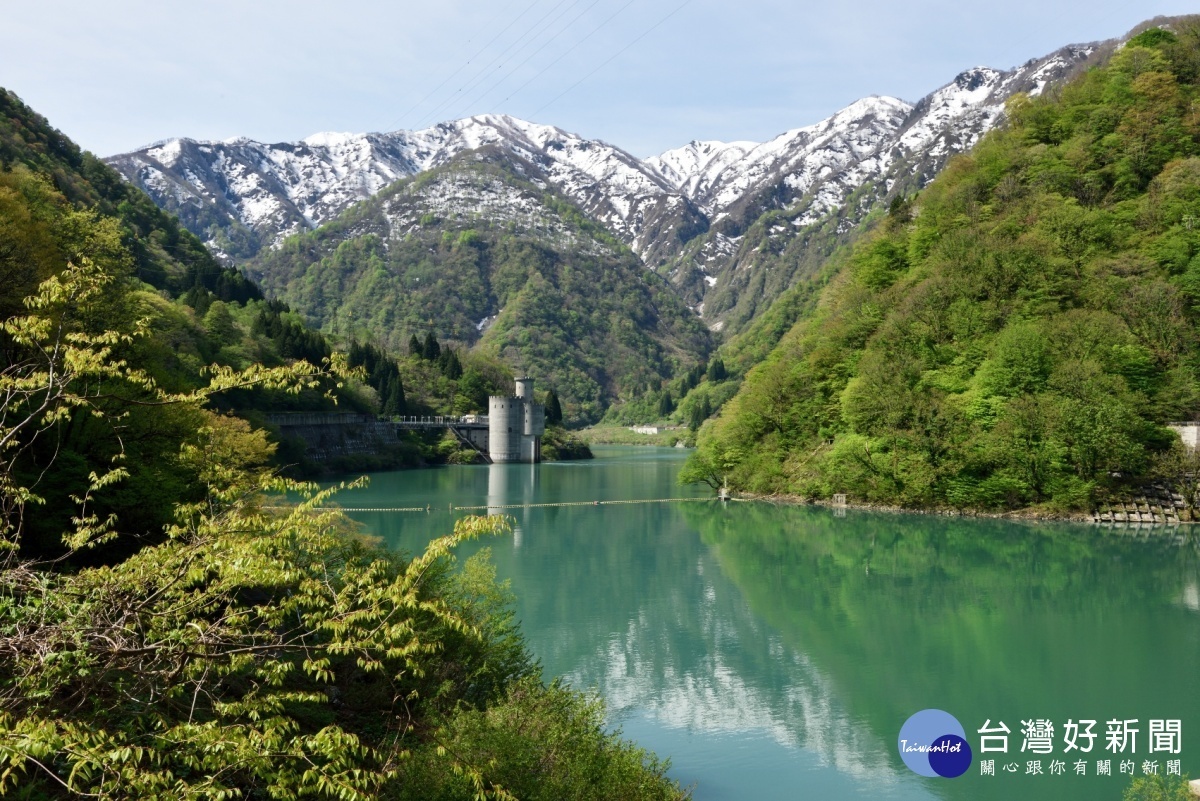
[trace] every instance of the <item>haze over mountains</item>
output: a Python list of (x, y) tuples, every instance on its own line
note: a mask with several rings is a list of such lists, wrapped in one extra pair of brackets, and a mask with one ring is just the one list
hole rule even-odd
[(924, 186), (952, 155), (967, 150), (1003, 117), (1004, 103), (1017, 91), (1035, 95), (1074, 72), (1113, 42), (1069, 46), (1008, 71), (980, 67), (966, 71), (914, 104), (888, 97), (865, 97), (817, 124), (790, 130), (767, 142), (694, 142), (643, 160), (615, 146), (555, 128), (500, 115), (480, 115), (416, 131), (358, 134), (320, 133), (299, 142), (267, 144), (240, 138), (215, 143), (176, 138), (106, 160), (180, 219), (224, 259), (248, 260), (294, 233), (315, 228), (396, 181), (444, 165), (463, 152), (491, 145), (511, 151), (529, 170), (527, 180), (551, 186), (620, 239), (649, 266), (666, 276), (712, 330), (738, 331), (804, 271), (809, 250), (826, 252), (885, 197)]

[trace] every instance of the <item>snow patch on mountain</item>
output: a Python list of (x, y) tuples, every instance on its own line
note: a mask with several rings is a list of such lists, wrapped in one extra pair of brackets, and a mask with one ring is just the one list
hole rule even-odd
[[(227, 258), (247, 258), (294, 232), (315, 228), (391, 184), (445, 164), (466, 151), (493, 147), (513, 154), (512, 167), (537, 187), (552, 187), (609, 230), (652, 267), (668, 273), (695, 308), (712, 292), (736, 292), (732, 282), (714, 280), (727, 273), (749, 273), (809, 227), (838, 212), (837, 230), (847, 231), (890, 193), (915, 191), (929, 181), (952, 155), (966, 151), (1003, 119), (1005, 104), (1015, 92), (1039, 93), (1083, 63), (1100, 45), (1073, 45), (1009, 71), (972, 67), (914, 104), (889, 96), (865, 97), (814, 124), (791, 129), (765, 142), (696, 140), (642, 161), (618, 147), (555, 127), (497, 114), (478, 115), (416, 131), (377, 133), (318, 132), (298, 142), (266, 144), (240, 137), (221, 141), (170, 140), (106, 160)], [(452, 196), (435, 182), (413, 187), (449, 212), (525, 220), (532, 213), (518, 193), (498, 188)], [(751, 247), (743, 247), (739, 239), (766, 210), (784, 213)], [(724, 315), (731, 302), (707, 304)], [(409, 223), (393, 220), (397, 232)]]

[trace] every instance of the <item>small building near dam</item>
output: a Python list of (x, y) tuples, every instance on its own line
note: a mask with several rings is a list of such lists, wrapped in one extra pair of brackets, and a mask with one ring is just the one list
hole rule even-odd
[(534, 378), (518, 376), (515, 380), (515, 394), (511, 396), (490, 396), (489, 401), (488, 428), (488, 453), (492, 463), (535, 463), (541, 461), (541, 441), (545, 426), (545, 410), (543, 405), (535, 401), (533, 392)]

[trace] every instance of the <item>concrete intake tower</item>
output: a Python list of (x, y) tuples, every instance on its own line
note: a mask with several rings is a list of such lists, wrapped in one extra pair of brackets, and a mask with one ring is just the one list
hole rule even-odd
[(488, 450), (492, 463), (510, 463), (514, 462), (533, 463), (539, 462), (541, 457), (541, 439), (544, 432), (545, 409), (543, 405), (536, 402), (533, 395), (534, 378), (518, 376), (515, 380), (515, 396), (490, 396), (489, 401), (488, 430)]

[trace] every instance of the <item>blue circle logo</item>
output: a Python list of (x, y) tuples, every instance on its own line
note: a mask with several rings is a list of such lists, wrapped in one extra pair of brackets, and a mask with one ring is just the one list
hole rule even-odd
[(957, 719), (945, 711), (936, 709), (925, 709), (911, 716), (901, 728), (898, 740), (899, 753), (906, 766), (916, 774), (928, 777), (956, 778), (968, 770), (972, 761), (972, 752), (964, 729)]

